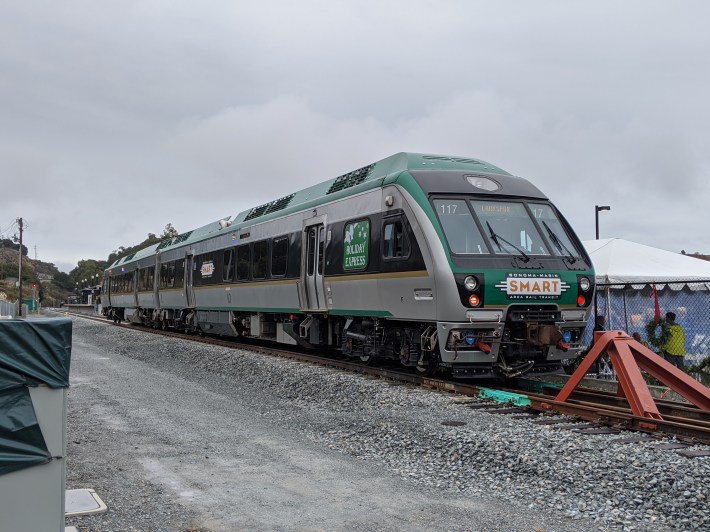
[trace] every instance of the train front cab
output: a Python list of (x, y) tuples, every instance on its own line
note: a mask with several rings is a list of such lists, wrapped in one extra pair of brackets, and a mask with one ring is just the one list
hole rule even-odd
[[(438, 353), (441, 366), (450, 368), (455, 377), (514, 377), (528, 372), (547, 373), (560, 371), (562, 360), (575, 358), (582, 350), (581, 342), (594, 292), (594, 276), (591, 262), (578, 239), (557, 209), (530, 182), (511, 176), (456, 176), (449, 173), (446, 179), (430, 180), (431, 173), (412, 173), (425, 191), (453, 182), (454, 186), (442, 192), (429, 192), (431, 226), (424, 228), (426, 239), (442, 245), (430, 246), (436, 278), (437, 319), (436, 332), (428, 329), (422, 337), (422, 350), (431, 349)], [(470, 192), (471, 183), (478, 190)]]

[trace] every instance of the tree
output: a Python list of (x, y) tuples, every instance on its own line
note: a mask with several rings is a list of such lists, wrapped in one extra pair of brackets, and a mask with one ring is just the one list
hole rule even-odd
[[(5, 247), (11, 249), (17, 250), (20, 248), (19, 244), (10, 239), (2, 239), (0, 242), (0, 247)], [(22, 247), (22, 255), (27, 257), (28, 253), (28, 249), (24, 244)]]
[(170, 238), (177, 237), (179, 234), (177, 230), (173, 227), (171, 223), (168, 223), (160, 237), (161, 241)]
[(79, 260), (77, 267), (72, 270), (69, 274), (70, 279), (74, 286), (79, 285), (79, 287), (100, 283), (103, 276), (103, 272), (106, 267), (106, 262), (92, 259)]
[(69, 274), (60, 271), (54, 274), (54, 283), (64, 289), (69, 291), (73, 291), (75, 287), (75, 281), (73, 281)]

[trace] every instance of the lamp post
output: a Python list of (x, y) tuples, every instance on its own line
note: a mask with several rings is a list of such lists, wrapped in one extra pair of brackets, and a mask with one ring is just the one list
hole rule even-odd
[(602, 211), (610, 211), (611, 207), (607, 205), (608, 206), (602, 206), (596, 205), (595, 208), (595, 216), (596, 236), (596, 240), (600, 239), (599, 238), (599, 212)]

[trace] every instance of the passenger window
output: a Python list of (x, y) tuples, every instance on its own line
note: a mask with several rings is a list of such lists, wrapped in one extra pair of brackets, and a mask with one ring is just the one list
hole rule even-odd
[(271, 268), (272, 276), (285, 276), (287, 271), (288, 247), (288, 237), (281, 237), (273, 240), (272, 249), (272, 263)]
[(173, 263), (174, 268), (171, 269), (171, 286), (180, 288), (183, 287), (184, 281), (185, 261), (181, 259)]
[(262, 279), (266, 278), (267, 271), (268, 251), (268, 241), (262, 241), (254, 244), (253, 269), (253, 273), (254, 279)]
[(396, 258), (407, 257), (409, 254), (409, 245), (403, 230), (403, 225), (401, 220), (387, 223), (384, 225), (383, 234), (384, 258)]
[(319, 228), (318, 255), (318, 274), (322, 275), (323, 273), (324, 258), (325, 236), (325, 231), (324, 227)]
[(241, 281), (250, 280), (251, 257), (250, 246), (248, 244), (237, 247), (237, 280)]
[(223, 281), (232, 281), (234, 277), (233, 251), (232, 249), (231, 249), (223, 251)]
[(313, 276), (315, 272), (315, 259), (316, 237), (317, 229), (314, 227), (310, 227), (308, 234), (308, 244), (307, 267), (307, 276)]
[(216, 282), (214, 278), (215, 268), (215, 257), (213, 253), (207, 253), (196, 257), (196, 259), (200, 265), (198, 272), (200, 276), (194, 280), (196, 285), (204, 285), (213, 284)]

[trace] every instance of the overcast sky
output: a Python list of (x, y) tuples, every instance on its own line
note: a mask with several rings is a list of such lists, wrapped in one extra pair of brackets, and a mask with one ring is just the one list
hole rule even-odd
[(82, 258), (104, 259), (119, 246), (132, 246), (171, 223), (181, 233), (360, 167), (400, 151), (477, 157), (531, 180), (559, 207), (582, 239), (594, 239), (594, 205), (611, 205), (611, 211), (600, 213), (600, 237), (619, 237), (669, 250), (709, 253), (710, 199), (710, 2), (702, 1), (437, 1), (147, 1), (0, 0), (0, 229), (7, 229), (18, 216), (29, 224), (24, 240), (31, 253), (67, 272)]

